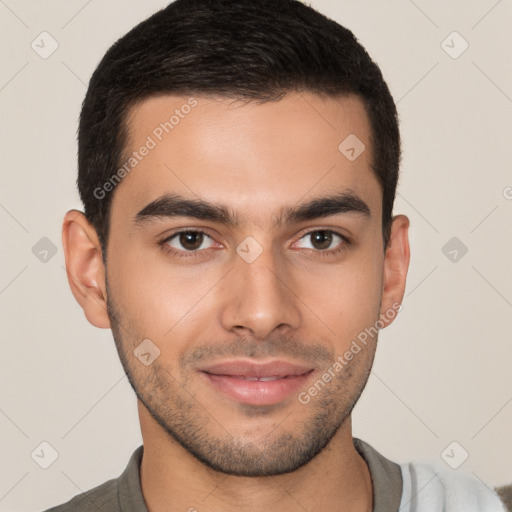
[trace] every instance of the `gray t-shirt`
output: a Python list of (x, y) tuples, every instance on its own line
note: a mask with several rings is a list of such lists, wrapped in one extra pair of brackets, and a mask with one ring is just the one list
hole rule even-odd
[[(66, 503), (49, 509), (44, 512), (148, 512), (142, 494), (140, 482), (140, 465), (143, 453), (143, 445), (140, 445), (133, 453), (124, 471), (121, 475), (75, 497)], [(373, 487), (373, 512), (398, 512), (402, 493), (402, 479), (400, 466), (384, 457), (364, 441), (354, 438), (353, 442), (356, 449), (367, 463), (371, 475)]]

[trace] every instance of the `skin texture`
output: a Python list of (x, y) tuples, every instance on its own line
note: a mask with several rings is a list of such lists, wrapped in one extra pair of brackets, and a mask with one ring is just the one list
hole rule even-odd
[[(353, 446), (350, 414), (368, 379), (378, 339), (374, 336), (306, 405), (297, 399), (298, 392), (308, 390), (349, 349), (354, 338), (381, 319), (383, 328), (393, 320), (389, 313), (402, 300), (409, 261), (408, 218), (402, 215), (394, 217), (390, 243), (384, 252), (382, 236), (382, 190), (370, 167), (372, 159), (369, 122), (359, 97), (323, 98), (311, 93), (288, 93), (282, 100), (260, 104), (221, 98), (195, 97), (197, 104), (133, 169), (113, 191), (107, 267), (103, 266), (97, 234), (81, 212), (69, 210), (63, 222), (63, 241), (70, 287), (90, 323), (101, 328), (111, 328), (123, 366), (137, 395), (144, 450), (140, 476), (144, 497), (151, 512), (195, 509), (214, 511), (372, 510), (372, 486), (368, 468)], [(244, 404), (216, 390), (200, 370), (206, 365), (229, 360), (264, 362), (282, 360), (313, 369), (300, 389), (272, 405)], [(238, 225), (187, 217), (160, 218), (136, 224), (133, 216), (165, 192), (223, 205), (237, 216)], [(130, 110), (127, 154), (141, 147), (159, 124), (189, 101), (188, 97), (161, 95), (143, 101)], [(369, 217), (353, 211), (297, 222), (276, 222), (283, 210), (318, 198), (349, 191), (363, 200), (370, 209)], [(367, 148), (352, 162), (337, 149), (349, 134), (356, 134)], [(201, 229), (207, 233), (194, 253), (179, 236), (160, 244), (181, 229)], [(133, 353), (145, 338), (161, 352), (147, 367)], [(250, 264), (237, 251), (250, 236), (258, 243), (262, 253)], [(312, 234), (331, 230), (344, 235), (349, 243), (335, 235), (321, 246)]]

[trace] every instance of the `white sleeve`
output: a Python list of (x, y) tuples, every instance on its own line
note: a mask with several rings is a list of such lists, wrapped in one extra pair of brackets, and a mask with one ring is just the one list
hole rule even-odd
[(402, 473), (403, 489), (399, 512), (506, 512), (505, 507), (495, 492), (479, 480), (466, 474), (447, 471), (443, 469), (434, 467), (426, 463), (414, 462), (400, 465)]

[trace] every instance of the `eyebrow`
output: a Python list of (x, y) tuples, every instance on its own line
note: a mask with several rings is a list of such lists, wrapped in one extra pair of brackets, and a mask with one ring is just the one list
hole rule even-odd
[[(173, 193), (163, 195), (149, 203), (134, 216), (133, 221), (135, 225), (141, 225), (166, 218), (185, 217), (216, 222), (231, 226), (238, 226), (240, 222), (237, 215), (230, 209), (223, 205), (214, 203), (199, 199), (190, 199), (178, 194)], [(283, 208), (274, 221), (275, 225), (290, 224), (347, 213), (356, 214), (369, 218), (371, 214), (369, 206), (361, 198), (351, 191), (316, 198), (306, 203)]]

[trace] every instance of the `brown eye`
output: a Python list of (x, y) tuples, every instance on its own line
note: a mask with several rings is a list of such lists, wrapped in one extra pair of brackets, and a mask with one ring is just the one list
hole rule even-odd
[(312, 244), (315, 249), (323, 250), (329, 248), (332, 242), (333, 238), (333, 233), (329, 231), (316, 231), (308, 235), (312, 237), (311, 238)]
[[(192, 252), (197, 251), (200, 249), (207, 249), (213, 245), (213, 240), (205, 232), (194, 230), (189, 230), (176, 233), (167, 239), (165, 242), (167, 244), (177, 251), (186, 252)], [(208, 240), (210, 241), (210, 245), (208, 245)]]
[(312, 231), (304, 235), (300, 240), (300, 247), (306, 249), (314, 250), (320, 253), (332, 253), (342, 249), (349, 243), (347, 238), (336, 231), (324, 229)]
[(185, 232), (179, 234), (179, 241), (182, 246), (183, 247), (188, 250), (197, 250), (201, 246), (203, 239), (203, 233), (197, 232)]

